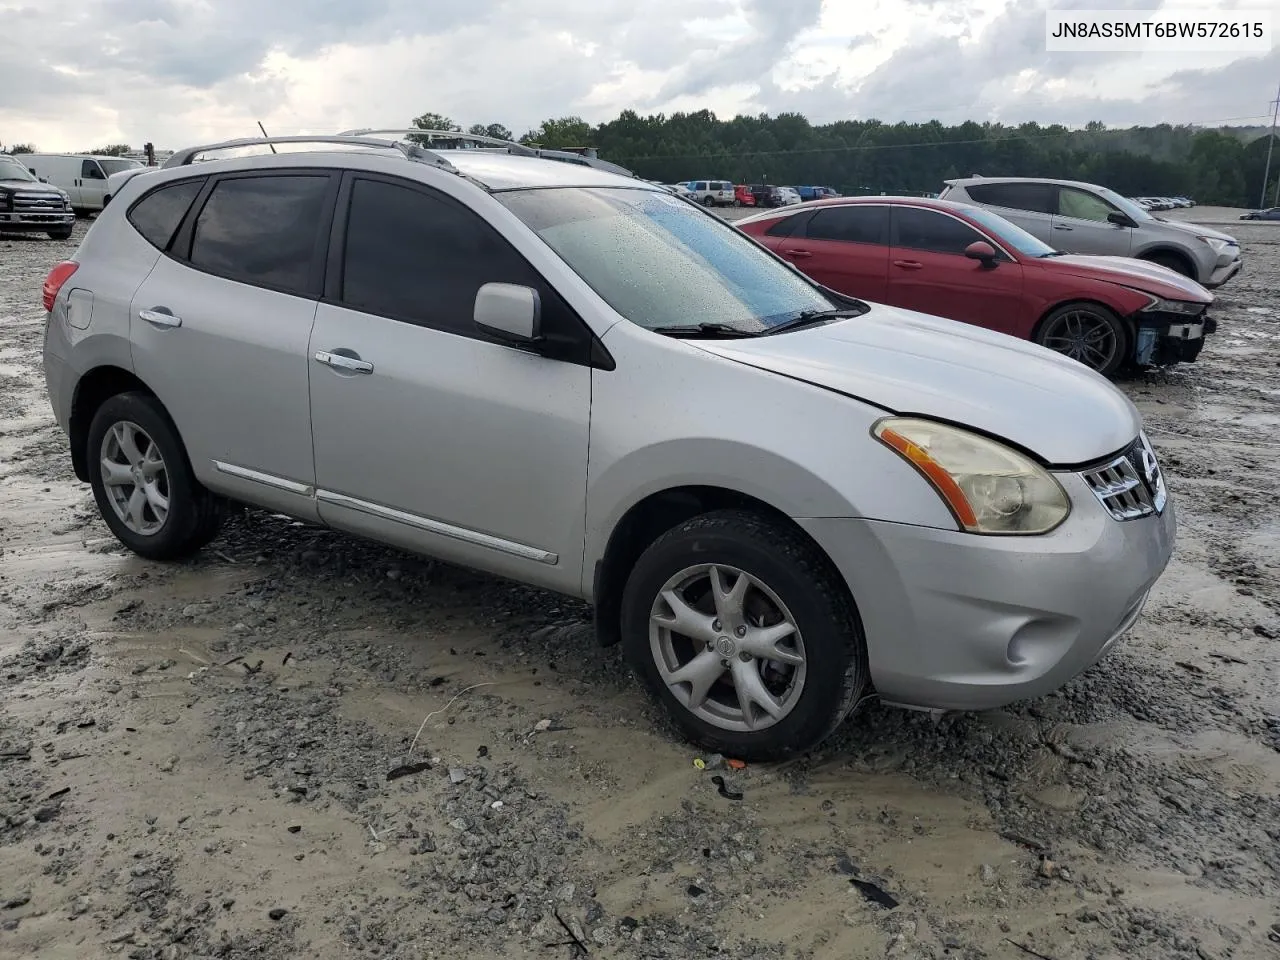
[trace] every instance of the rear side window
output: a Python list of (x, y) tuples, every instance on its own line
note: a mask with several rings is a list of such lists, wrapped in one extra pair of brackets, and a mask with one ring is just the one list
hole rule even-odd
[(888, 237), (889, 206), (880, 205), (852, 205), (844, 207), (829, 208), (818, 211), (808, 223), (805, 234), (810, 239), (872, 244), (886, 244)]
[(793, 215), (779, 218), (765, 231), (766, 235), (777, 237), (784, 237), (792, 235), (801, 222), (806, 218), (809, 214), (793, 214)]
[(968, 185), (965, 189), (969, 197), (976, 203), (1003, 207), (1033, 212), (1052, 213), (1054, 188), (1050, 184), (1028, 183), (987, 183)]
[(290, 175), (228, 179), (217, 182), (195, 223), (190, 259), (192, 266), (226, 277), (303, 295), (313, 292), (319, 234), (326, 207), (330, 178), (322, 175)]
[(166, 185), (152, 191), (132, 206), (127, 215), (127, 219), (146, 240), (161, 251), (167, 251), (174, 235), (195, 198), (206, 180), (202, 179), (188, 180)]
[(920, 207), (893, 206), (893, 246), (931, 252), (962, 255), (966, 247), (972, 243), (986, 239), (971, 227), (950, 216)]

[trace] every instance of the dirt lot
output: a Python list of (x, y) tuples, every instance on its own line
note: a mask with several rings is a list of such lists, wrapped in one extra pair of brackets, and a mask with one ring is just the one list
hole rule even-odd
[[(1056, 695), (1001, 712), (941, 720), (874, 706), (860, 711), (819, 754), (791, 764), (719, 771), (741, 800), (727, 799), (639, 691), (615, 651), (595, 647), (580, 604), (252, 511), (234, 518), (216, 543), (187, 566), (156, 566), (125, 553), (98, 520), (89, 491), (72, 477), (64, 438), (51, 420), (40, 369), (42, 277), (73, 243), (0, 237), (0, 958), (589, 957), (1050, 958), (1280, 958), (1280, 474), (1280, 224), (1240, 224), (1224, 212), (1247, 249), (1248, 269), (1220, 294), (1220, 329), (1199, 363), (1124, 385), (1143, 411), (1172, 483), (1182, 525), (1177, 555), (1126, 646)], [(422, 760), (431, 767), (389, 780), (392, 768)], [(888, 891), (896, 907), (874, 903), (874, 890)]]

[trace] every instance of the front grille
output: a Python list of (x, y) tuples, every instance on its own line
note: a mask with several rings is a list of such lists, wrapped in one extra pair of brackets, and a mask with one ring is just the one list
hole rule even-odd
[(19, 193), (14, 195), (12, 207), (15, 212), (47, 213), (64, 211), (66, 206), (61, 196), (54, 194), (27, 194)]
[(1082, 475), (1097, 498), (1116, 520), (1126, 521), (1161, 513), (1167, 502), (1167, 491), (1164, 479), (1153, 451), (1144, 432), (1120, 455), (1101, 465), (1084, 471)]

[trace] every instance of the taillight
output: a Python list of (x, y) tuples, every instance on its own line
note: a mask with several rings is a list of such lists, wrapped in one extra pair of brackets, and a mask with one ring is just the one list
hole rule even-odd
[(51, 311), (55, 300), (63, 285), (78, 270), (78, 263), (71, 261), (62, 261), (52, 268), (43, 284), (42, 292), (43, 305), (46, 312)]

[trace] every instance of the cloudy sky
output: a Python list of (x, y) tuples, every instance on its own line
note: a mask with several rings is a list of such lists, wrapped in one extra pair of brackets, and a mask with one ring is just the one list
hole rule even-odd
[[(360, 126), (402, 126), (422, 111), (442, 112), (462, 124), (501, 122), (520, 134), (546, 117), (576, 114), (596, 123), (630, 107), (644, 113), (709, 108), (719, 115), (797, 110), (819, 123), (849, 117), (957, 122), (965, 119), (1107, 124), (1261, 122), (1280, 83), (1280, 46), (1265, 54), (1046, 54), (1045, 0), (0, 0), (0, 143), (33, 142), (42, 150), (79, 150), (110, 142), (153, 142), (160, 148), (255, 133), (258, 119), (273, 133), (315, 133)], [(1054, 7), (1157, 9), (1159, 0), (1051, 0)], [(1257, 8), (1264, 0), (1164, 0), (1164, 8)], [(1280, 31), (1280, 4), (1266, 3), (1276, 27)]]

